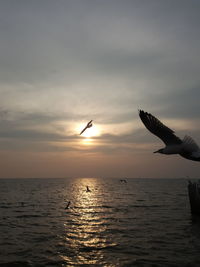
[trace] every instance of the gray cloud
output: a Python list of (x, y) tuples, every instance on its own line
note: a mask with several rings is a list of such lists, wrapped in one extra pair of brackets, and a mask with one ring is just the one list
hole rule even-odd
[[(199, 87), (193, 87), (185, 89), (186, 88), (184, 88), (180, 90), (167, 90), (161, 94), (152, 93), (152, 97), (150, 99), (149, 97), (148, 105), (154, 107), (149, 109), (149, 112), (154, 111), (159, 110), (159, 114), (166, 117), (171, 118), (191, 119), (192, 120), (199, 119), (199, 104), (200, 92)], [(198, 125), (197, 124), (197, 129), (199, 129)], [(145, 101), (146, 105), (147, 101)]]
[(194, 61), (199, 44), (198, 31), (199, 20), (198, 11), (199, 3), (192, 0), (189, 5), (186, 1), (167, 2), (163, 1), (145, 1), (141, 3), (137, 1), (126, 1), (122, 3), (118, 1), (102, 1), (100, 6), (95, 0), (92, 5), (91, 1), (73, 1), (35, 1), (12, 3), (8, 0), (8, 5), (5, 1), (1, 11), (2, 47), (0, 52), (3, 64), (1, 66), (1, 80), (19, 82), (36, 83), (58, 77), (64, 75), (70, 79), (74, 76), (76, 70), (78, 76), (88, 72), (106, 73), (109, 69), (109, 75), (115, 75), (120, 72), (122, 76), (143, 74), (148, 75), (154, 70), (154, 75), (161, 67), (165, 66), (164, 70), (172, 71), (171, 67), (176, 66), (167, 62), (165, 58), (175, 58), (179, 61), (181, 57), (187, 61), (192, 57)]

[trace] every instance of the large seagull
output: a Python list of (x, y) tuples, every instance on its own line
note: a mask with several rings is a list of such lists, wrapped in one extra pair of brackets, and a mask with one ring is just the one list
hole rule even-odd
[(183, 140), (182, 140), (173, 133), (175, 132), (166, 126), (155, 117), (149, 113), (142, 111), (144, 110), (139, 110), (139, 115), (142, 121), (148, 130), (152, 133), (158, 137), (165, 143), (166, 147), (158, 150), (153, 153), (155, 153), (168, 154), (166, 155), (173, 154), (178, 154), (183, 157), (190, 160), (196, 161), (200, 161), (200, 149), (199, 147), (193, 139), (189, 136), (185, 136)]

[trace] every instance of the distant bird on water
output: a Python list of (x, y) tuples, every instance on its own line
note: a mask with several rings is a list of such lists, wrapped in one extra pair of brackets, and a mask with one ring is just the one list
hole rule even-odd
[(121, 182), (127, 183), (126, 179), (120, 179), (120, 183)]
[(68, 209), (71, 203), (71, 201), (68, 201), (67, 206), (66, 205), (65, 209)]
[(174, 134), (174, 131), (169, 128), (162, 123), (155, 117), (149, 113), (142, 111), (144, 110), (139, 110), (139, 115), (142, 121), (148, 130), (152, 133), (158, 137), (165, 143), (166, 147), (158, 150), (153, 153), (155, 153), (168, 154), (166, 155), (173, 154), (178, 154), (183, 157), (190, 160), (196, 161), (200, 161), (200, 149), (199, 147), (193, 139), (189, 136), (185, 136), (183, 140), (182, 140)]
[(86, 192), (91, 192), (91, 189), (90, 191), (89, 186), (86, 186)]
[(86, 127), (80, 132), (80, 135), (88, 128), (92, 127), (92, 121), (94, 120), (91, 120), (91, 121), (87, 123)]

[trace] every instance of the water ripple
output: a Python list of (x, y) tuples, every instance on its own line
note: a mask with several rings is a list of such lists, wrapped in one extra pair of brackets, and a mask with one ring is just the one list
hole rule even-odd
[[(1, 230), (0, 245), (0, 266), (41, 267), (55, 266), (59, 267), (74, 266), (102, 266), (106, 267), (151, 266), (200, 266), (199, 254), (200, 244), (200, 224), (199, 220), (191, 218), (185, 180), (161, 180), (129, 179), (126, 185), (122, 185), (117, 179), (83, 179), (42, 179), (6, 180), (0, 181), (1, 210), (0, 221)], [(65, 210), (66, 202), (71, 201), (69, 209)], [(91, 192), (85, 192), (86, 185), (90, 188)]]

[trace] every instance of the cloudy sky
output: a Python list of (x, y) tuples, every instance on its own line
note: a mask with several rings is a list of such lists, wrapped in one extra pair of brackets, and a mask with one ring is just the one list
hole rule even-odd
[[(168, 156), (151, 153), (164, 146), (162, 142), (146, 130), (138, 115), (138, 109), (142, 109), (153, 114), (170, 127), (182, 138), (186, 134), (191, 135), (200, 145), (200, 72), (200, 15), (200, 0), (122, 0), (0, 0), (0, 158), (1, 177), (175, 177), (199, 177), (200, 163), (187, 160), (176, 155)], [(94, 120), (93, 127), (87, 130), (84, 137), (79, 135), (80, 130), (90, 119)]]

